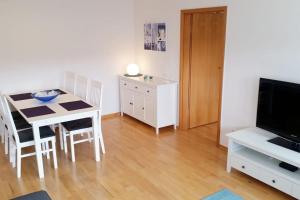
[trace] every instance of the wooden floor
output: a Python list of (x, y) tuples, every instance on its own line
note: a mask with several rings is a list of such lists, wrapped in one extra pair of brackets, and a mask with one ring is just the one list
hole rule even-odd
[(162, 129), (160, 136), (156, 136), (153, 129), (128, 117), (118, 117), (104, 120), (103, 129), (107, 153), (99, 164), (93, 160), (93, 145), (88, 143), (76, 145), (76, 163), (74, 163), (58, 149), (59, 168), (55, 171), (52, 166), (52, 162), (44, 159), (45, 171), (45, 180), (39, 181), (37, 172), (35, 158), (24, 158), (22, 164), (22, 179), (16, 179), (16, 170), (11, 168), (3, 152), (3, 146), (0, 146), (0, 199), (8, 199), (23, 194), (43, 189), (47, 191), (53, 199), (64, 199), (135, 200), (198, 200), (223, 188), (227, 188), (242, 196), (246, 199), (257, 200), (283, 200), (292, 198), (264, 184), (234, 170), (231, 174), (225, 172), (226, 152), (215, 145), (216, 127), (212, 125), (187, 131), (175, 131), (171, 128)]

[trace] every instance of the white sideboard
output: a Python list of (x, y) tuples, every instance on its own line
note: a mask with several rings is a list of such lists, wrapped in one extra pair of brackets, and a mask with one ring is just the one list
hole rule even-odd
[(124, 113), (137, 119), (151, 126), (156, 128), (156, 134), (159, 134), (159, 128), (172, 125), (176, 128), (177, 116), (177, 106), (178, 90), (178, 86), (177, 82), (155, 77), (151, 79), (144, 80), (144, 76), (138, 77), (132, 77), (120, 76), (120, 92), (121, 112), (121, 116)]
[(300, 170), (293, 172), (287, 170), (279, 167), (279, 163), (282, 161), (298, 167), (300, 169), (300, 153), (296, 152), (268, 142), (268, 140), (277, 137), (277, 136), (267, 131), (257, 128), (250, 128), (231, 133), (227, 135), (229, 138), (227, 169), (228, 173), (230, 173), (232, 167), (259, 180), (300, 200)]

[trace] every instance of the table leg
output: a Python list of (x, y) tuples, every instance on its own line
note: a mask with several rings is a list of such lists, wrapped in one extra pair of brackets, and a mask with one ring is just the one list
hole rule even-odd
[(37, 163), (38, 168), (39, 176), (41, 179), (44, 178), (44, 172), (42, 156), (41, 149), (40, 135), (39, 126), (38, 126), (34, 124), (32, 125), (33, 127), (33, 132), (35, 144), (36, 157)]
[(100, 161), (100, 155), (99, 140), (99, 121), (98, 114), (95, 114), (93, 117), (93, 126), (94, 140), (95, 156), (95, 158), (97, 162)]

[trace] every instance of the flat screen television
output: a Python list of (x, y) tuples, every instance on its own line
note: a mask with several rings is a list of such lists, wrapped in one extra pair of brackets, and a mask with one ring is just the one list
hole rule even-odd
[(278, 135), (283, 138), (287, 139), (294, 142), (294, 143), (298, 143), (298, 148), (300, 141), (300, 84), (286, 82), (261, 78), (259, 86), (259, 92), (257, 114), (257, 119), (256, 123), (257, 127), (261, 128), (274, 133)]

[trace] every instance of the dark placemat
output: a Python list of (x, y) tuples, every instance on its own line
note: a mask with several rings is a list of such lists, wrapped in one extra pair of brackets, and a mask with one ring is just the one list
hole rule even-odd
[(10, 95), (10, 97), (15, 101), (19, 101), (23, 100), (32, 99), (33, 98), (31, 93), (22, 93), (24, 94), (20, 94)]
[(47, 106), (38, 106), (40, 107), (35, 107), (31, 108), (21, 109), (21, 111), (25, 116), (29, 118), (34, 117), (45, 115), (56, 113)]
[(60, 103), (60, 105), (64, 108), (69, 111), (72, 111), (82, 109), (88, 108), (92, 107), (92, 106), (88, 104), (83, 101), (79, 100), (80, 101), (75, 101), (63, 103)]

